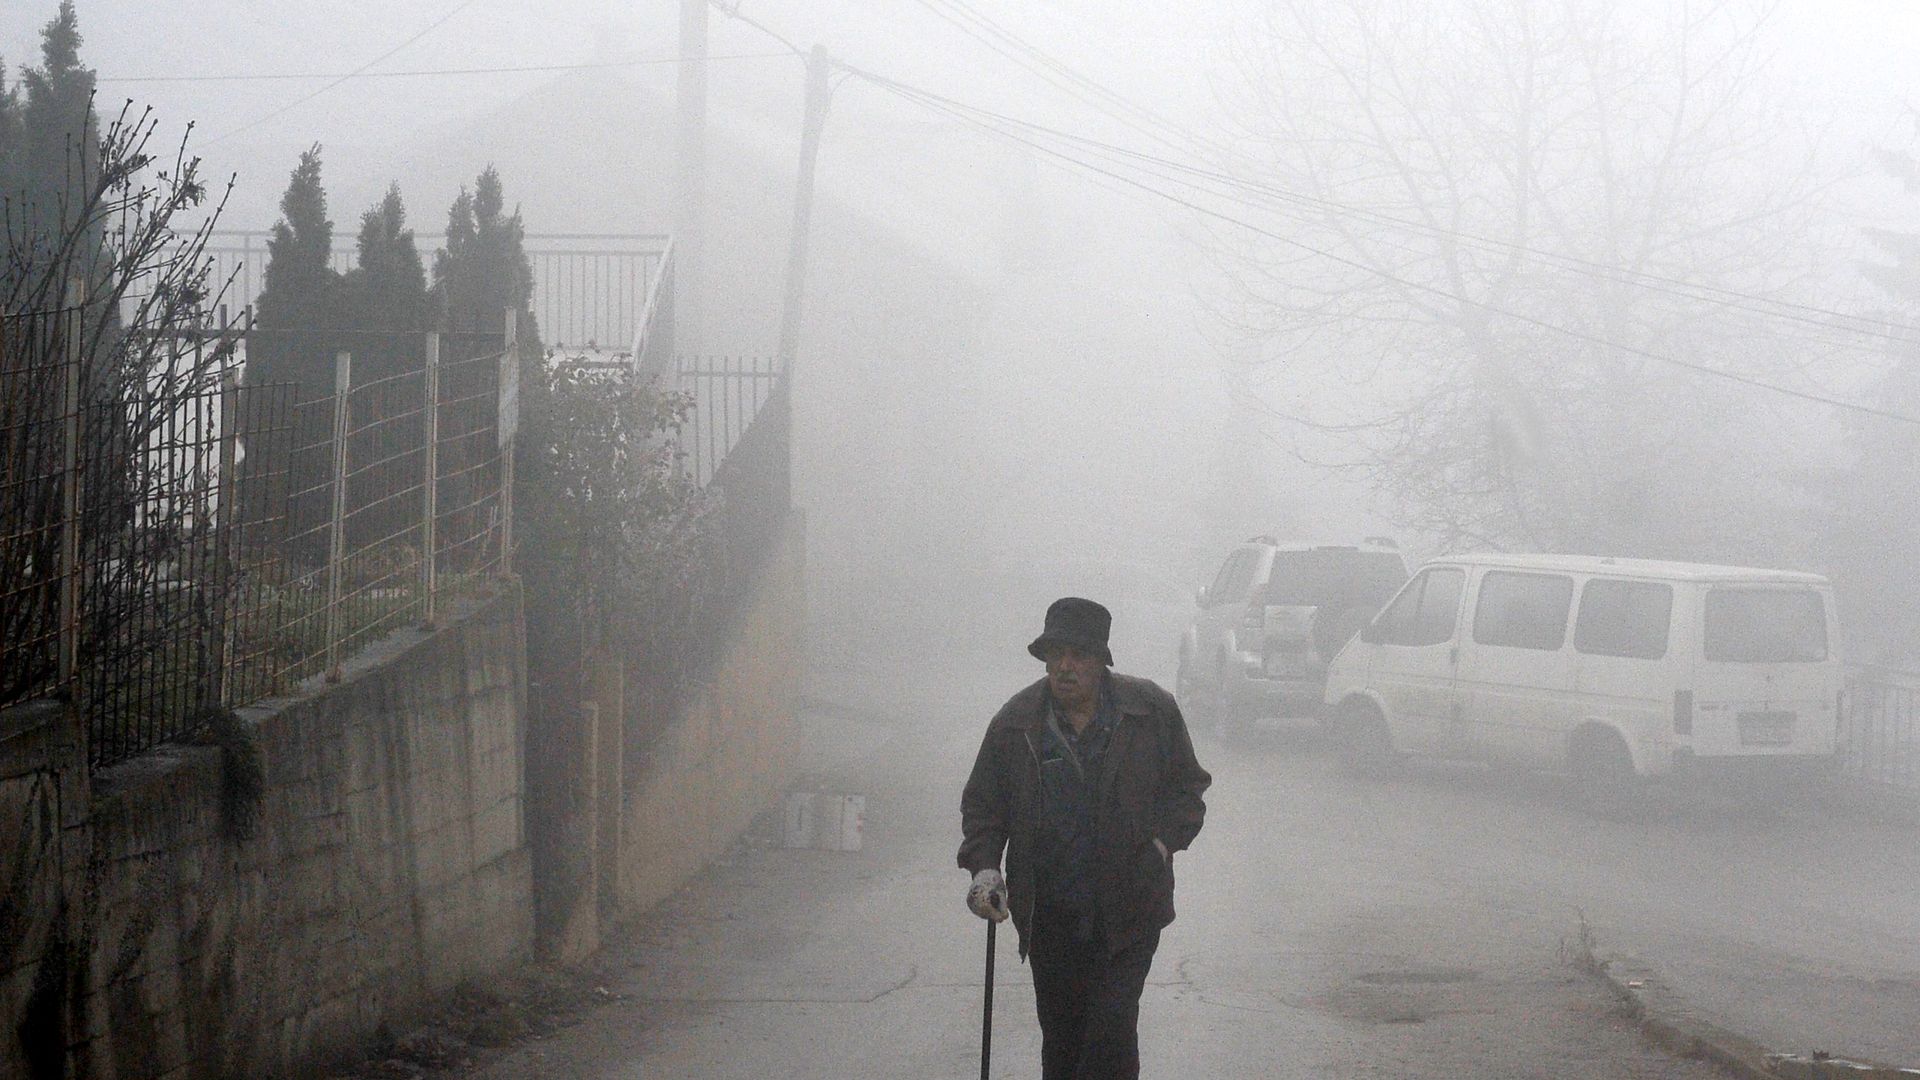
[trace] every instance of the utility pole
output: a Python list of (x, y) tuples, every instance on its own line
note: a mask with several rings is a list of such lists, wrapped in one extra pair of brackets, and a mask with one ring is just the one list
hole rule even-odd
[(807, 88), (785, 295), (778, 353), (783, 373), (789, 377), (789, 392), (803, 304), (816, 163), (830, 96), (829, 77), (833, 62), (824, 47), (815, 45), (807, 58)]
[(678, 115), (677, 167), (678, 181), (674, 220), (673, 256), (675, 261), (674, 317), (675, 337), (679, 350), (692, 353), (704, 347), (703, 248), (706, 156), (705, 141), (707, 110), (708, 0), (681, 0), (680, 27), (680, 56), (676, 100)]

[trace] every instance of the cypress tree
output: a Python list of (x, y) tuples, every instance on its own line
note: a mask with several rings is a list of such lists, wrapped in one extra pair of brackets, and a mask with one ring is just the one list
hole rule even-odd
[(532, 271), (524, 246), (524, 226), (518, 209), (506, 216), (502, 181), (492, 165), (481, 173), (471, 194), (463, 187), (450, 209), (446, 248), (437, 256), (434, 269), (435, 293), (447, 329), (458, 331), (497, 331), (503, 326), (502, 312), (510, 305), (519, 312), (519, 332), (523, 342), (538, 338), (531, 311)]
[(22, 120), (21, 186), (23, 218), (38, 237), (50, 238), (61, 234), (63, 221), (78, 209), (92, 178), (99, 174), (99, 124), (92, 107), (96, 74), (80, 62), (79, 51), (82, 41), (72, 0), (63, 0), (55, 17), (42, 30), (42, 66), (22, 72), (25, 92)]
[[(296, 383), (295, 399), (308, 402), (333, 393), (334, 354), (339, 342), (329, 331), (338, 331), (342, 288), (341, 276), (331, 268), (332, 231), (321, 176), (321, 148), (317, 144), (302, 154), (281, 201), (282, 216), (268, 241), (268, 260), (255, 314), (256, 329), (248, 336), (244, 378), (249, 384)], [(269, 482), (242, 486), (264, 500), (285, 499), (284, 505), (264, 504), (247, 510), (259, 521), (284, 514), (291, 534), (308, 536), (308, 543), (292, 553), (312, 562), (322, 556), (324, 538), (313, 531), (327, 510), (322, 497), (310, 493), (323, 492), (329, 467), (322, 454), (308, 453), (290, 461), (278, 461), (265, 446), (250, 451), (243, 468), (248, 475), (286, 475), (285, 493), (269, 495)], [(323, 408), (305, 408), (297, 411), (294, 445), (309, 446), (324, 442), (331, 418)]]
[[(354, 380), (358, 385), (422, 369), (421, 333), (429, 327), (430, 308), (423, 266), (397, 184), (390, 187), (382, 200), (363, 214), (357, 241), (357, 266), (346, 274), (342, 283), (345, 324), (353, 330)], [(355, 498), (355, 504), (371, 508), (355, 518), (349, 535), (358, 543), (402, 535), (415, 519), (410, 502), (379, 498), (375, 485), (418, 484), (423, 459), (411, 453), (419, 447), (425, 431), (416, 410), (425, 380), (392, 383), (393, 392), (376, 393), (363, 403), (365, 423), (373, 425), (376, 444), (365, 449), (374, 459), (388, 462), (365, 477), (368, 492)]]
[(353, 328), (383, 334), (413, 334), (429, 328), (430, 306), (423, 261), (417, 249), (414, 232), (406, 227), (406, 213), (397, 184), (391, 187), (380, 202), (363, 214), (357, 241), (357, 266), (344, 277), (344, 293)]
[(0, 62), (0, 220), (4, 220), (11, 211), (13, 202), (17, 199), (23, 176), (24, 138), (24, 124), (18, 87), (9, 83), (4, 62)]
[(310, 332), (337, 328), (342, 282), (331, 266), (333, 224), (327, 216), (326, 196), (321, 181), (321, 147), (317, 144), (302, 154), (280, 203), (282, 214), (268, 241), (268, 259), (256, 313), (257, 326), (270, 333), (260, 335), (258, 346), (249, 349), (247, 377), (250, 382), (289, 381), (302, 385), (304, 397), (330, 393), (332, 384), (332, 348)]
[(537, 483), (533, 446), (541, 441), (546, 412), (547, 386), (544, 352), (531, 306), (533, 283), (531, 265), (524, 247), (525, 230), (519, 209), (506, 214), (503, 186), (496, 169), (489, 165), (478, 177), (472, 193), (463, 187), (450, 208), (446, 247), (435, 257), (433, 294), (442, 329), (454, 332), (501, 333), (507, 307), (516, 310), (519, 342), (521, 435), (516, 460), (518, 489)]
[(524, 248), (525, 230), (519, 210), (507, 215), (503, 185), (496, 169), (490, 165), (478, 176), (472, 192), (463, 187), (450, 208), (445, 249), (435, 258), (432, 293), (444, 331), (501, 333), (505, 310), (511, 306), (517, 313), (520, 424), (515, 456), (516, 546), (524, 550), (544, 542), (534, 534), (546, 512), (538, 501), (545, 489), (542, 448), (550, 444), (549, 395), (544, 353), (531, 307), (533, 288), (531, 265)]

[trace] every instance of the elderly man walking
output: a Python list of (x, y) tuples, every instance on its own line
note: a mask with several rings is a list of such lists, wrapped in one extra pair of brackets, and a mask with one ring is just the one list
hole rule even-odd
[(1150, 681), (1114, 673), (1108, 643), (1111, 613), (1093, 601), (1069, 596), (1053, 603), (1029, 652), (1046, 664), (1046, 677), (1015, 694), (990, 722), (962, 797), (963, 838), (957, 864), (973, 876), (967, 905), (984, 919), (1013, 919), (1022, 955), (1032, 963), (1045, 1080), (1130, 1080), (1139, 1074), (1137, 1028), (1140, 999), (1162, 929), (1174, 919), (1173, 853), (1187, 848), (1202, 827), (1210, 775), (1198, 764), (1189, 734), (1173, 697)]

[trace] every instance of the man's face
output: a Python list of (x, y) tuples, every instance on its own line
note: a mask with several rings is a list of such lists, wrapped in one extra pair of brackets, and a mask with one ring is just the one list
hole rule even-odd
[(1045, 652), (1049, 688), (1056, 702), (1063, 708), (1074, 709), (1088, 707), (1096, 702), (1104, 666), (1101, 657), (1073, 646), (1050, 645)]

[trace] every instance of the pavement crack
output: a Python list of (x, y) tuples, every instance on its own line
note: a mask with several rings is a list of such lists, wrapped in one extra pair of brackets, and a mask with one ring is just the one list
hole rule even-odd
[(871, 1004), (913, 984), (918, 975), (917, 965), (910, 964), (902, 977), (891, 985), (870, 997), (865, 999), (865, 1003)]

